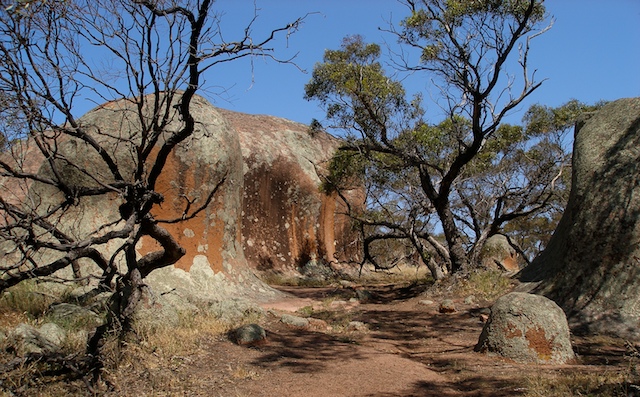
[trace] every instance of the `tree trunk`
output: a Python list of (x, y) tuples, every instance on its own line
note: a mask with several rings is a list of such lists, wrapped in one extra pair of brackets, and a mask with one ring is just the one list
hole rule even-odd
[(448, 200), (442, 200), (442, 203), (438, 203), (435, 207), (441, 221), (444, 235), (448, 245), (451, 264), (450, 272), (454, 273), (470, 267), (470, 263), (469, 258), (463, 244), (462, 237), (455, 223), (454, 217), (449, 206)]

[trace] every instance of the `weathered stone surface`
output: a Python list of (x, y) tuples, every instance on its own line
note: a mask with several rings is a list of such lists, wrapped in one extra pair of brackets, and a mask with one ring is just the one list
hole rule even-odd
[(220, 301), (210, 302), (208, 309), (211, 312), (223, 321), (232, 323), (241, 321), (248, 318), (255, 319), (263, 317), (265, 315), (265, 311), (255, 303), (246, 299), (232, 298), (228, 298)]
[(355, 292), (357, 300), (364, 303), (371, 301), (373, 299), (373, 295), (370, 290), (364, 289), (355, 289)]
[(524, 363), (555, 364), (564, 364), (575, 358), (571, 345), (569, 329), (565, 315), (561, 308), (549, 299), (542, 296), (518, 292), (514, 292), (499, 298), (492, 307), (490, 316), (483, 329), (476, 347), (476, 351), (493, 353)]
[(291, 315), (287, 314), (283, 314), (281, 317), (281, 322), (285, 324), (297, 327), (307, 327), (309, 324), (309, 320), (306, 318)]
[(595, 333), (611, 334), (636, 341), (640, 340), (638, 329), (640, 325), (640, 98), (616, 100), (577, 124), (573, 156), (572, 189), (566, 210), (546, 249), (521, 273), (520, 278), (536, 291), (553, 299), (564, 309), (574, 330)]
[(63, 322), (76, 323), (80, 322), (96, 326), (102, 323), (100, 316), (93, 311), (84, 307), (67, 303), (60, 303), (51, 306), (48, 311), (47, 314), (50, 319), (54, 321)]
[(368, 330), (368, 326), (363, 322), (359, 321), (350, 321), (347, 325), (346, 327), (346, 331), (352, 331), (363, 332)]
[(247, 346), (258, 346), (267, 343), (267, 337), (266, 332), (264, 328), (257, 324), (248, 324), (240, 327), (236, 329), (233, 333), (233, 338), (236, 343), (240, 345)]
[(468, 295), (464, 300), (464, 304), (471, 305), (476, 304), (477, 300), (476, 296), (474, 295)]
[[(326, 195), (319, 191), (321, 180), (319, 174), (323, 172), (341, 141), (319, 130), (311, 134), (308, 126), (272, 116), (243, 114), (224, 110), (220, 111), (239, 135), (243, 159), (244, 173), (242, 234), (245, 254), (253, 267), (260, 271), (277, 271), (308, 272), (314, 277), (327, 277), (332, 275), (332, 270), (324, 265), (337, 260), (353, 259), (356, 253), (350, 244), (357, 236), (353, 233), (345, 213), (344, 203), (335, 195)], [(349, 196), (360, 192), (344, 192)]]
[(148, 290), (143, 293), (142, 298), (139, 303), (133, 316), (134, 321), (151, 328), (168, 326), (169, 327), (174, 327), (180, 325), (180, 315), (178, 309), (173, 305), (163, 296), (150, 293)]
[(42, 337), (53, 344), (60, 347), (67, 337), (65, 330), (58, 325), (54, 323), (44, 323), (38, 330)]
[(64, 339), (64, 331), (58, 326), (52, 323), (48, 323), (43, 325), (41, 329), (37, 329), (27, 324), (20, 324), (8, 333), (7, 338), (8, 345), (19, 355), (25, 355), (31, 353), (40, 353), (44, 354), (56, 352), (60, 349), (60, 344)]
[(453, 300), (449, 299), (444, 299), (440, 304), (438, 309), (440, 313), (454, 313), (457, 311), (456, 306)]
[[(171, 154), (157, 184), (157, 189), (164, 197), (164, 203), (153, 210), (157, 219), (176, 219), (182, 216), (186, 204), (185, 197), (202, 202), (217, 184), (225, 177), (214, 199), (207, 209), (194, 218), (183, 222), (163, 224), (186, 250), (186, 255), (174, 265), (154, 271), (145, 281), (160, 295), (174, 290), (180, 296), (192, 295), (210, 301), (221, 301), (231, 296), (265, 301), (281, 294), (260, 281), (255, 274), (256, 270), (282, 269), (299, 270), (299, 266), (312, 262), (329, 263), (337, 257), (353, 259), (347, 252), (349, 227), (338, 197), (319, 193), (320, 173), (339, 142), (324, 132), (309, 134), (308, 126), (269, 116), (254, 116), (216, 109), (203, 98), (197, 96), (193, 99), (192, 113), (197, 123), (197, 130)], [(108, 102), (89, 112), (79, 120), (116, 160), (126, 179), (133, 169), (131, 138), (134, 142), (140, 129), (136, 111), (128, 100)], [(118, 219), (121, 198), (114, 194), (106, 200), (84, 199), (59, 221), (70, 235), (81, 236)], [(60, 141), (58, 149), (95, 173), (101, 183), (110, 183), (110, 172), (100, 172), (104, 165), (86, 143), (67, 138)], [(22, 186), (14, 186), (16, 181), (0, 177), (0, 188), (29, 193), (41, 198), (54, 198), (59, 195), (49, 187), (28, 181), (18, 181)], [(46, 175), (51, 172), (28, 142), (18, 144), (30, 168)], [(73, 167), (65, 167), (65, 176), (72, 185), (90, 185), (98, 183)], [(159, 248), (153, 240), (144, 237), (136, 247), (141, 255)], [(119, 240), (101, 247), (108, 258), (120, 244)], [(85, 260), (81, 260), (83, 274), (101, 272)], [(176, 130), (180, 125), (177, 117), (168, 125), (167, 131)]]
[(483, 267), (487, 269), (500, 270), (510, 272), (514, 272), (519, 270), (518, 255), (514, 248), (510, 245), (506, 236), (500, 234), (496, 234), (487, 239), (481, 251), (481, 263)]

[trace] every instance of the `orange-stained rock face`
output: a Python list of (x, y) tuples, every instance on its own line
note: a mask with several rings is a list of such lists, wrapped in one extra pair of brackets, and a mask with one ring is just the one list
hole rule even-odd
[[(156, 285), (161, 292), (178, 287), (195, 294), (214, 293), (217, 298), (240, 293), (248, 288), (257, 294), (270, 292), (254, 275), (254, 270), (285, 269), (293, 271), (310, 260), (319, 259), (330, 262), (336, 259), (351, 259), (355, 255), (353, 247), (348, 218), (340, 214), (345, 208), (337, 195), (327, 195), (320, 192), (321, 174), (340, 141), (323, 132), (309, 134), (307, 126), (271, 116), (255, 116), (217, 109), (200, 97), (194, 97), (192, 112), (197, 122), (197, 131), (171, 153), (155, 189), (164, 196), (164, 202), (152, 210), (157, 220), (169, 220), (181, 218), (188, 203), (194, 208), (199, 206), (220, 181), (224, 180), (210, 205), (195, 218), (176, 223), (163, 224), (186, 250), (186, 255), (173, 266), (153, 272), (149, 277), (149, 283)], [(97, 138), (113, 155), (121, 168), (130, 173), (132, 156), (125, 142), (139, 130), (129, 102), (114, 101), (94, 109), (79, 120), (83, 125), (96, 131)], [(117, 196), (109, 200), (82, 202), (69, 221), (77, 234), (88, 233), (104, 224), (118, 219), (118, 207), (121, 201)], [(80, 163), (100, 174), (97, 156), (82, 143), (67, 140), (64, 147)], [(159, 248), (153, 240), (143, 238), (137, 247), (141, 255)], [(55, 196), (52, 192), (39, 191), (36, 185), (25, 190), (38, 191), (39, 196)], [(71, 171), (70, 176), (83, 183), (83, 175)], [(115, 243), (104, 248), (108, 254), (118, 248)], [(169, 130), (180, 126), (177, 120), (168, 126)], [(122, 136), (125, 140), (115, 140), (113, 136)]]
[(338, 260), (352, 259), (357, 254), (354, 248), (347, 250), (347, 239), (356, 239), (351, 234), (348, 218), (344, 215), (344, 206), (337, 194), (328, 195), (320, 191), (321, 177), (332, 155), (340, 144), (339, 140), (323, 132), (310, 133), (308, 126), (270, 116), (250, 115), (220, 110), (239, 136), (244, 162), (244, 174), (242, 232), (245, 255), (251, 266), (259, 271), (282, 270), (297, 271), (299, 267), (314, 259), (328, 263)]

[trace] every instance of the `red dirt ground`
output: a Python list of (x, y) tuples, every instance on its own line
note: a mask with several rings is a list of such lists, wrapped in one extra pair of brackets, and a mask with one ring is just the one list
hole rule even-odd
[[(369, 397), (414, 396), (505, 396), (544, 395), (535, 393), (541, 379), (550, 380), (594, 374), (607, 379), (618, 378), (630, 368), (623, 345), (610, 343), (604, 338), (600, 343), (574, 338), (574, 347), (580, 358), (575, 365), (550, 366), (517, 364), (502, 358), (485, 355), (473, 351), (483, 325), (481, 311), (491, 303), (464, 304), (461, 299), (455, 300), (458, 311), (450, 314), (439, 314), (437, 305), (419, 304), (425, 298), (420, 287), (398, 288), (381, 286), (372, 289), (373, 297), (370, 303), (330, 304), (332, 297), (344, 291), (332, 288), (280, 288), (294, 297), (264, 305), (270, 310), (266, 325), (268, 344), (250, 348), (238, 346), (226, 340), (208, 341), (202, 354), (192, 358), (188, 367), (197, 371), (191, 375), (208, 378), (207, 396), (365, 396)], [(286, 325), (279, 321), (280, 315), (314, 305), (313, 317), (324, 319), (333, 329), (304, 329)], [(369, 330), (345, 331), (343, 325), (350, 320), (365, 322)], [(592, 388), (605, 387), (610, 390), (620, 387), (600, 383)], [(199, 391), (193, 390), (194, 395), (201, 395)], [(227, 375), (220, 377), (220, 370)]]

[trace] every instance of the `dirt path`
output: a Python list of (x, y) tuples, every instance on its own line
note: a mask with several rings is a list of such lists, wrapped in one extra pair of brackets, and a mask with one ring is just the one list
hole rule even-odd
[[(419, 290), (393, 288), (389, 286), (375, 288), (371, 302), (362, 304), (342, 301), (344, 291), (336, 289), (282, 288), (296, 297), (266, 304), (269, 313), (266, 325), (268, 344), (252, 348), (238, 346), (225, 339), (203, 341), (202, 352), (176, 367), (181, 390), (188, 389), (190, 395), (235, 397), (282, 396), (334, 397), (345, 396), (387, 397), (398, 396), (491, 396), (548, 395), (531, 393), (539, 384), (566, 376), (600, 376), (604, 373), (617, 374), (625, 371), (624, 349), (604, 344), (597, 346), (576, 340), (576, 348), (583, 356), (581, 365), (555, 366), (520, 365), (509, 361), (476, 353), (472, 351), (483, 326), (480, 314), (490, 303), (484, 302), (464, 304), (461, 299), (455, 301), (458, 311), (450, 314), (439, 314), (436, 305), (425, 305)], [(314, 329), (294, 327), (281, 323), (280, 316), (306, 307), (305, 312), (310, 312), (310, 306), (315, 306), (312, 316), (326, 321), (326, 325)], [(359, 321), (366, 324), (366, 329), (348, 331), (345, 326), (349, 321)], [(187, 387), (189, 381), (195, 387)]]

